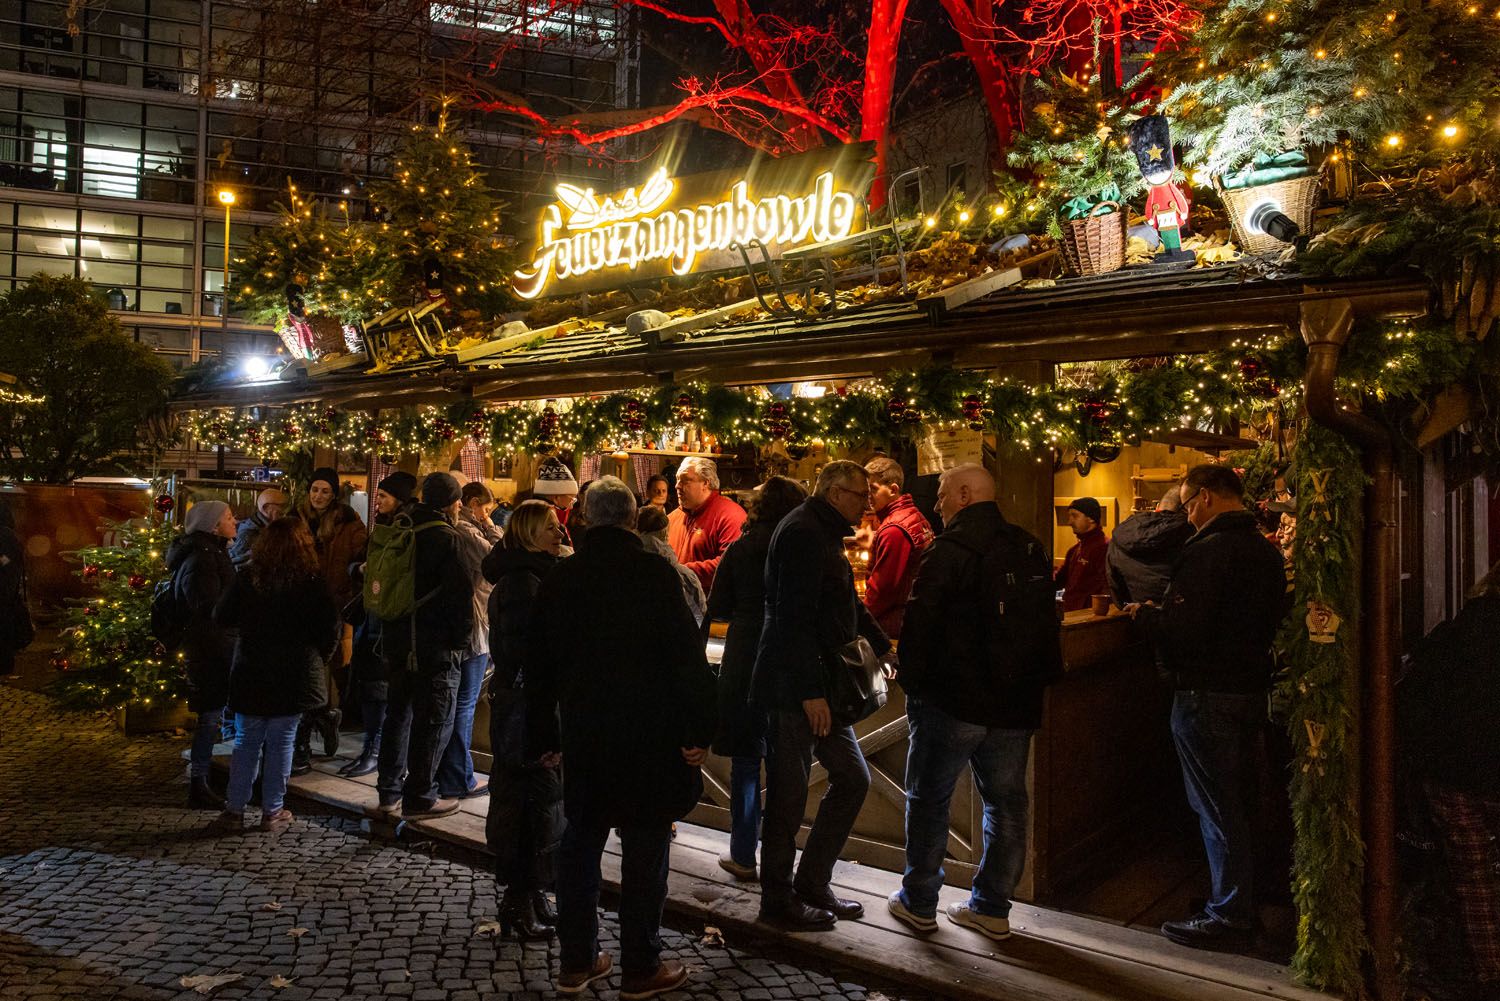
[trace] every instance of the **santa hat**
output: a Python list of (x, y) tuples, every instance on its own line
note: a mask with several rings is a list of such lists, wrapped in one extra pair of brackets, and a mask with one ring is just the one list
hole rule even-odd
[(563, 462), (555, 457), (548, 457), (538, 466), (533, 493), (539, 497), (549, 497), (563, 495), (576, 495), (579, 491), (579, 485), (573, 474)]

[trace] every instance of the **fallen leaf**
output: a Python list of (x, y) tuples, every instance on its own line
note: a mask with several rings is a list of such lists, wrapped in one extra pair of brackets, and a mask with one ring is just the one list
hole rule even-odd
[(270, 901), (263, 904), (261, 909), (265, 911), (279, 911), (283, 905), (277, 901)]
[(219, 987), (242, 979), (242, 975), (238, 973), (225, 973), (227, 974), (186, 976), (181, 977), (179, 981), (181, 987), (191, 989), (202, 995), (207, 995)]
[(288, 935), (295, 938), (299, 938), (307, 933), (308, 929), (304, 927), (295, 927), (288, 930)]
[(278, 974), (270, 978), (268, 982), (269, 986), (276, 989), (282, 989), (293, 985), (295, 981)]
[(880, 992), (871, 992), (866, 995), (866, 1001), (892, 1001), (889, 997)]
[(501, 931), (501, 924), (497, 921), (488, 921), (480, 924), (475, 928), (474, 936), (481, 936), (498, 937)]
[(703, 936), (699, 944), (712, 947), (723, 947), (725, 943), (723, 933), (718, 927), (712, 926), (705, 926)]

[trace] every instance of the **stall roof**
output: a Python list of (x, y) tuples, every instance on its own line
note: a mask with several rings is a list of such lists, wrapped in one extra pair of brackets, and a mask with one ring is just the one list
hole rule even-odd
[(378, 374), (352, 370), (278, 382), (212, 387), (178, 397), (172, 406), (181, 409), (320, 402), (377, 407), (460, 399), (522, 400), (629, 389), (652, 381), (704, 379), (731, 384), (856, 377), (937, 362), (981, 369), (1009, 363), (1081, 361), (1212, 350), (1234, 341), (1296, 328), (1302, 302), (1346, 297), (1362, 315), (1416, 315), (1427, 309), (1428, 290), (1422, 282), (1326, 280), (1310, 282), (1298, 276), (1263, 278), (1235, 265), (1191, 270), (1132, 268), (1102, 276), (1011, 286), (945, 311), (911, 300), (873, 305), (809, 323), (767, 317), (702, 329), (671, 343), (653, 343), (618, 326), (572, 332), (524, 349), (464, 365), (436, 362)]

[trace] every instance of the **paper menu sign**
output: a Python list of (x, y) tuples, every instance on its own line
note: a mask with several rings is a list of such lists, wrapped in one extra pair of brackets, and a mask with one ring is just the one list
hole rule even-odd
[(982, 462), (983, 448), (983, 432), (960, 425), (943, 427), (928, 427), (924, 435), (918, 442), (918, 475), (939, 474), (947, 470), (963, 464)]

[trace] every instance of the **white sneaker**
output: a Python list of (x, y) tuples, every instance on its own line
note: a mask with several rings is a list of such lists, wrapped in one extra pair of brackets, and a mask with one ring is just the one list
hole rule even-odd
[(897, 890), (888, 896), (888, 910), (893, 916), (918, 932), (930, 932), (937, 929), (938, 924), (935, 918), (918, 915), (911, 911), (901, 899), (901, 891)]
[(726, 853), (720, 856), (718, 860), (719, 866), (739, 881), (756, 881), (759, 876), (755, 865), (745, 866), (735, 861), (730, 854)]
[(1011, 934), (1008, 918), (982, 915), (972, 909), (965, 903), (953, 903), (946, 908), (946, 914), (951, 923), (977, 931), (994, 941), (1001, 941), (1009, 938)]

